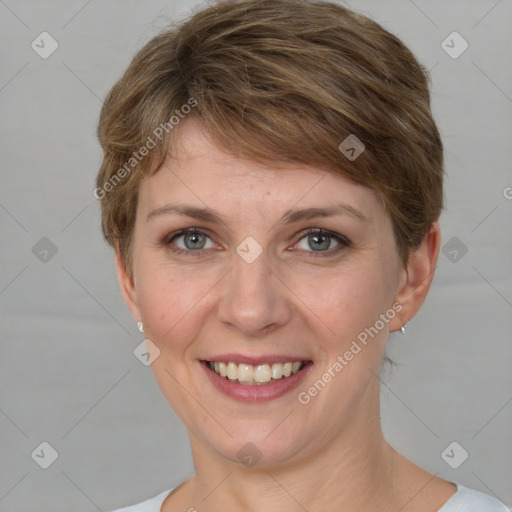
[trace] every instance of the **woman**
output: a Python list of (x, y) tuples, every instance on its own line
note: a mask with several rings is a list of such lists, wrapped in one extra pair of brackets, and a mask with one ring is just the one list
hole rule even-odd
[(401, 331), (422, 305), (432, 280), (440, 246), (439, 218), (443, 201), (443, 147), (430, 110), (427, 74), (408, 49), (375, 22), (335, 4), (290, 0), (249, 0), (225, 3), (201, 11), (186, 22), (155, 37), (137, 55), (104, 103), (98, 133), (105, 154), (94, 194), (101, 200), (103, 234), (114, 249), (123, 297), (148, 342), (145, 355), (164, 394), (189, 431), (196, 474), (180, 486), (124, 511), (317, 510), (442, 511), (507, 511), (507, 507), (495, 499), (434, 476), (398, 454), (383, 438), (379, 416), (379, 375), (389, 332)]

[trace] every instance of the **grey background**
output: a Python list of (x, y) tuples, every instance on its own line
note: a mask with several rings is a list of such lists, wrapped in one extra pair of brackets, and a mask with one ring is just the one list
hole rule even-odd
[[(94, 134), (102, 99), (139, 48), (169, 22), (205, 4), (189, 0), (57, 1), (0, 0), (0, 135), (2, 179), (0, 189), (1, 263), (0, 511), (105, 511), (139, 501), (178, 484), (193, 473), (187, 434), (154, 383), (151, 371), (135, 358), (132, 352), (142, 339), (118, 291), (112, 253), (100, 237), (98, 205), (92, 194), (101, 153)], [(512, 299), (511, 256), (512, 176), (511, 172), (512, 78), (510, 65), (512, 5), (510, 1), (351, 0), (349, 6), (368, 15), (402, 38), (433, 74), (433, 107), (446, 147), (446, 209), (441, 218), (444, 246), (431, 292), (420, 314), (410, 322), (405, 336), (391, 335), (388, 352), (398, 364), (384, 379), (382, 416), (385, 433), (390, 442), (410, 459), (442, 477), (493, 494), (512, 505)], [(444, 449), (456, 440), (470, 455), (458, 469), (451, 469), (440, 456)], [(48, 59), (42, 59), (30, 46), (42, 31), (48, 31), (60, 46)], [(470, 46), (457, 60), (445, 53), (440, 43), (457, 30)], [(60, 454), (48, 469), (42, 469), (30, 455), (45, 440)], [(45, 240), (33, 248), (43, 236), (51, 240), (58, 252), (44, 254)]]

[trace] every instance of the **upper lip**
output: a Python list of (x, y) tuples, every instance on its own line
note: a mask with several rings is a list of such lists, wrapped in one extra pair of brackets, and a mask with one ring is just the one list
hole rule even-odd
[(223, 354), (207, 357), (203, 359), (204, 361), (215, 362), (233, 362), (239, 364), (249, 364), (255, 366), (263, 364), (267, 364), (292, 362), (306, 362), (311, 360), (306, 357), (300, 357), (289, 355), (282, 355), (278, 354), (272, 355), (250, 356), (239, 354), (232, 354)]

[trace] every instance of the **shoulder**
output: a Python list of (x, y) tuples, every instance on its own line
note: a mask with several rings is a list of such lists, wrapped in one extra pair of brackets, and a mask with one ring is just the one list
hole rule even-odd
[[(438, 512), (512, 512), (512, 510), (499, 500), (484, 493), (457, 485), (458, 490)], [(160, 512), (162, 504), (167, 496), (171, 493), (173, 489), (169, 489), (152, 498), (135, 505), (112, 511), (113, 512)]]
[(170, 489), (165, 491), (154, 497), (144, 501), (138, 504), (115, 510), (111, 512), (160, 512), (163, 503), (165, 499), (170, 493), (174, 489)]
[(497, 499), (481, 492), (466, 488), (460, 485), (457, 485), (458, 490), (438, 512), (511, 512), (511, 509)]

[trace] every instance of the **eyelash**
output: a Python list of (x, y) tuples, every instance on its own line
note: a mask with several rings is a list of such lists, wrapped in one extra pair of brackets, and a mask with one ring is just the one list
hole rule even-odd
[[(297, 244), (303, 239), (311, 235), (327, 236), (339, 243), (338, 247), (324, 251), (305, 251), (312, 253), (312, 257), (324, 257), (333, 256), (345, 248), (350, 247), (351, 243), (345, 236), (320, 228), (309, 228), (302, 233), (294, 244), (295, 246)], [(171, 245), (177, 238), (188, 235), (204, 235), (211, 239), (207, 232), (197, 228), (187, 228), (174, 233), (165, 237), (161, 242), (162, 245), (168, 248), (177, 254), (197, 256), (202, 256), (203, 252), (209, 249), (191, 250), (186, 250), (175, 247)]]

